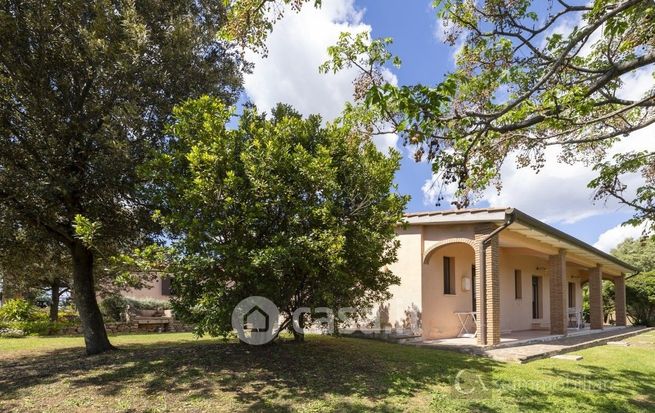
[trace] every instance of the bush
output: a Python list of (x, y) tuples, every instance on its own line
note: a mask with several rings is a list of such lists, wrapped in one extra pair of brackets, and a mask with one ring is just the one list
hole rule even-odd
[(0, 323), (0, 330), (20, 331), (23, 333), (20, 337), (27, 335), (37, 335), (44, 336), (58, 334), (63, 328), (75, 325), (77, 323), (65, 322), (61, 322), (61, 321), (53, 323), (48, 320), (34, 320), (30, 321), (18, 321), (4, 322)]
[(648, 273), (641, 273), (626, 280), (626, 288), (627, 312), (633, 324), (638, 325), (655, 326), (655, 271)]
[(59, 316), (58, 321), (62, 323), (69, 324), (80, 323), (79, 313), (71, 304), (59, 309)]
[(171, 305), (168, 301), (146, 298), (147, 299), (139, 298), (125, 297), (118, 295), (112, 295), (103, 299), (100, 305), (101, 312), (107, 321), (123, 321), (123, 315), (129, 305), (131, 309), (138, 310), (142, 310), (171, 309)]
[(130, 308), (141, 310), (153, 310), (160, 309), (167, 310), (172, 308), (170, 302), (165, 300), (160, 300), (148, 298), (133, 298), (129, 297), (124, 299), (129, 306), (130, 304)]
[(127, 305), (127, 301), (123, 297), (119, 295), (112, 295), (105, 298), (101, 301), (100, 306), (101, 312), (106, 320), (115, 321), (121, 321), (122, 317)]
[(41, 321), (49, 319), (46, 311), (35, 306), (25, 299), (10, 299), (0, 309), (0, 321), (10, 322), (27, 321)]

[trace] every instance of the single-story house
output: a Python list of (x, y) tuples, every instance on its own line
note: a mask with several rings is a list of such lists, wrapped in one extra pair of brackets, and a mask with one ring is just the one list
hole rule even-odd
[(514, 208), (484, 208), (414, 213), (405, 215), (405, 224), (398, 227), (397, 238), (400, 242), (397, 261), (388, 267), (402, 280), (399, 285), (392, 287), (392, 299), (378, 310), (385, 325), (414, 332), (425, 340), (456, 337), (468, 334), (480, 345), (497, 345), (505, 333), (530, 330), (549, 330), (552, 335), (565, 335), (572, 324), (579, 323), (583, 301), (582, 286), (589, 283), (590, 329), (603, 329), (602, 280), (612, 280), (616, 289), (616, 325), (626, 325), (625, 274), (635, 272), (636, 268)]
[(122, 292), (122, 296), (140, 299), (151, 299), (163, 301), (169, 300), (171, 295), (171, 279), (161, 275), (155, 275), (153, 278), (145, 282), (143, 288), (136, 289), (135, 287)]

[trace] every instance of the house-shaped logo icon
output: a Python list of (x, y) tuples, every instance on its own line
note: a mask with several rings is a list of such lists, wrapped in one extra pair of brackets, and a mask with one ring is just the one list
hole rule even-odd
[(240, 340), (251, 345), (262, 345), (272, 341), (279, 331), (279, 311), (276, 305), (271, 301), (264, 297), (256, 296), (252, 296), (243, 300), (237, 304), (232, 313), (232, 325)]
[(265, 332), (269, 330), (270, 326), (270, 318), (268, 314), (262, 309), (258, 306), (255, 306), (249, 311), (244, 315), (243, 325), (250, 329), (251, 332)]

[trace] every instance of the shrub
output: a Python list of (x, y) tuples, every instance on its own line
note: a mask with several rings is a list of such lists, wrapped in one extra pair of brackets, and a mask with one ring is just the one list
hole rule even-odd
[(21, 299), (12, 299), (7, 301), (0, 309), (0, 321), (14, 322), (17, 321), (38, 321), (47, 320), (48, 316), (44, 310), (37, 307), (25, 299), (19, 298)]
[(648, 273), (642, 273), (627, 279), (626, 286), (627, 313), (633, 324), (640, 325), (655, 326), (655, 271)]
[(20, 330), (26, 335), (34, 335), (45, 336), (58, 334), (62, 329), (62, 328), (74, 325), (74, 323), (64, 322), (51, 322), (48, 320), (38, 320), (34, 321), (14, 321), (5, 323), (0, 325), (0, 329), (16, 330)]
[(125, 299), (126, 303), (132, 308), (140, 310), (148, 310), (165, 309), (163, 310), (171, 309), (171, 305), (169, 301), (164, 300), (160, 300), (148, 298), (135, 298), (129, 297)]
[(59, 310), (59, 317), (58, 322), (69, 324), (74, 323), (79, 323), (80, 320), (78, 311), (71, 305), (67, 305)]
[(123, 312), (125, 311), (127, 304), (126, 300), (122, 296), (118, 295), (112, 295), (103, 299), (100, 304), (100, 308), (103, 315), (106, 320), (115, 321), (121, 321)]
[(106, 320), (115, 321), (122, 321), (124, 313), (129, 305), (131, 309), (138, 310), (142, 310), (171, 309), (171, 305), (168, 301), (146, 298), (141, 298), (125, 297), (118, 295), (111, 295), (101, 301), (100, 305), (101, 311)]

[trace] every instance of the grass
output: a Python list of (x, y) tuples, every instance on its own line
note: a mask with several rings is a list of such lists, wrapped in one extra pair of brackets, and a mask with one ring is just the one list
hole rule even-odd
[(585, 357), (581, 362), (546, 359), (525, 365), (503, 364), (488, 359), (431, 349), (410, 347), (358, 339), (310, 336), (304, 345), (285, 342), (263, 347), (251, 347), (214, 339), (196, 340), (191, 334), (128, 335), (112, 337), (112, 342), (122, 350), (92, 357), (82, 355), (82, 338), (46, 338), (0, 339), (0, 411), (111, 411), (134, 412), (201, 411), (293, 411), (308, 412), (331, 411), (447, 411), (512, 412), (541, 410), (564, 412), (607, 411), (638, 412), (655, 410), (655, 331), (631, 338), (631, 347), (601, 346), (577, 352)]

